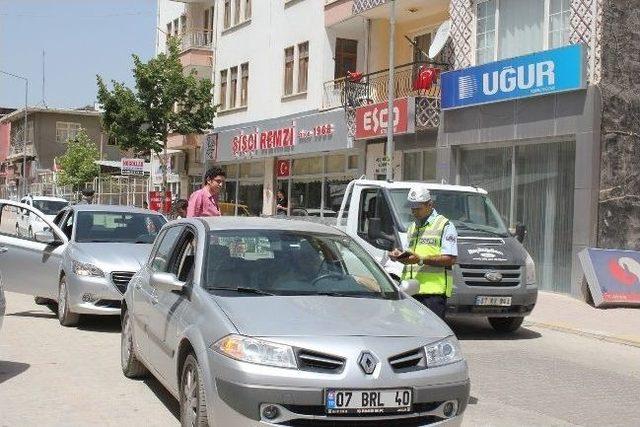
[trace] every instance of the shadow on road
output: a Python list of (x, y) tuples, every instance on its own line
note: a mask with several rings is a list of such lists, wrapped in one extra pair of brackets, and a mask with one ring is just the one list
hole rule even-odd
[(500, 333), (495, 331), (489, 324), (487, 320), (483, 319), (447, 319), (448, 324), (460, 340), (478, 341), (483, 340), (527, 340), (540, 338), (542, 335), (525, 327), (520, 327), (517, 331), (510, 333)]
[(179, 403), (167, 390), (155, 377), (151, 376), (145, 378), (144, 382), (162, 403), (171, 413), (178, 421), (180, 418), (180, 412)]
[(0, 384), (14, 377), (19, 375), (23, 372), (27, 370), (30, 366), (29, 364), (21, 363), (17, 362), (5, 361), (0, 360)]
[(121, 333), (121, 324), (119, 316), (99, 316), (83, 315), (77, 328), (80, 330), (90, 331), (94, 332), (117, 333)]
[(57, 317), (55, 313), (43, 311), (29, 310), (28, 311), (24, 311), (6, 314), (7, 317), (11, 316), (20, 317), (43, 318), (49, 318), (54, 319)]

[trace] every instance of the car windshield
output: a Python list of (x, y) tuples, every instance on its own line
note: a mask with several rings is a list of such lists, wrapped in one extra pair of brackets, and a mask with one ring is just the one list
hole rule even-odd
[[(506, 238), (509, 234), (497, 210), (487, 196), (482, 194), (467, 192), (434, 190), (430, 192), (437, 212), (443, 215), (453, 222), (459, 234), (473, 236), (492, 235)], [(410, 189), (392, 189), (390, 193), (393, 206), (405, 229), (415, 220), (407, 203), (407, 196)]]
[(116, 242), (149, 244), (153, 242), (160, 229), (166, 222), (163, 216), (156, 214), (121, 212), (82, 211), (77, 214), (75, 230), (75, 241), (79, 243), (87, 243), (91, 242), (96, 243), (112, 243)]
[(339, 297), (380, 298), (398, 299), (398, 292), (386, 275), (370, 256), (350, 238), (332, 235), (278, 230), (236, 230), (211, 232), (209, 236), (205, 288), (211, 292), (225, 296), (270, 295), (290, 296), (295, 295), (323, 295)]
[(48, 215), (55, 215), (65, 207), (69, 204), (65, 201), (45, 200), (33, 200), (33, 208), (40, 210), (43, 214)]

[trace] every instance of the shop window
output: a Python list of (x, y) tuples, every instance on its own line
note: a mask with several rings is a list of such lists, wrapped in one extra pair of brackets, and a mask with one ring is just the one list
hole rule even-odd
[(357, 155), (351, 155), (349, 156), (348, 157), (348, 169), (351, 170), (359, 169), (360, 168), (359, 161), (359, 156)]
[(351, 179), (337, 179), (327, 178), (325, 182), (325, 206), (330, 215), (337, 215), (341, 206), (346, 189)]
[(220, 167), (225, 171), (225, 172), (227, 180), (236, 178), (238, 169), (238, 164), (227, 164), (229, 165), (224, 165)]
[(244, 211), (253, 216), (258, 216), (262, 213), (263, 191), (263, 184), (255, 183), (240, 183), (238, 201), (238, 215), (242, 215)]
[(403, 154), (403, 180), (408, 181), (419, 181), (421, 178), (421, 152), (407, 152)]
[(312, 178), (307, 180), (296, 179), (292, 180), (292, 187), (290, 204), (291, 206), (291, 214), (295, 216), (321, 216), (322, 181), (322, 178)]
[(322, 157), (314, 157), (310, 158), (294, 159), (293, 164), (292, 171), (293, 175), (298, 175), (321, 174), (323, 171), (323, 161)]
[(422, 165), (422, 181), (435, 181), (437, 175), (436, 171), (437, 159), (437, 154), (436, 150), (427, 150), (422, 153), (423, 160)]
[(261, 161), (257, 162), (253, 162), (240, 164), (240, 178), (255, 178), (264, 176), (264, 163)]
[(330, 155), (326, 157), (327, 164), (326, 169), (326, 173), (337, 173), (345, 171), (345, 155)]

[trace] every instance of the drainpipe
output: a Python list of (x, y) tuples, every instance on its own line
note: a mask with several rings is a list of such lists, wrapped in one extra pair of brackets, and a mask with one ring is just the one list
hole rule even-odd
[(394, 148), (393, 133), (394, 113), (393, 109), (395, 96), (394, 89), (395, 62), (394, 58), (395, 52), (395, 0), (390, 0), (390, 13), (389, 52), (389, 70), (388, 93), (388, 121), (387, 126), (386, 163), (386, 179), (389, 181), (393, 180), (393, 158)]

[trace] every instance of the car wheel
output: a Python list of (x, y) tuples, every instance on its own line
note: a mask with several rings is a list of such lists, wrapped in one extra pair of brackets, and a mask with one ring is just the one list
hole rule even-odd
[(59, 286), (58, 303), (58, 318), (61, 325), (66, 326), (74, 326), (78, 324), (79, 320), (79, 314), (73, 313), (69, 310), (68, 297), (68, 291), (65, 276), (62, 276), (60, 280)]
[(181, 425), (192, 427), (208, 426), (206, 404), (202, 373), (201, 369), (195, 357), (191, 353), (187, 357), (183, 366), (180, 384), (180, 413)]
[(132, 328), (129, 312), (125, 311), (122, 320), (121, 347), (121, 365), (124, 375), (129, 378), (140, 378), (145, 376), (149, 372), (146, 368), (137, 358), (135, 354), (134, 338)]
[(493, 318), (488, 318), (489, 322), (495, 331), (502, 333), (510, 333), (515, 331), (520, 328), (523, 322), (524, 318), (522, 317), (505, 317), (501, 318), (497, 317)]

